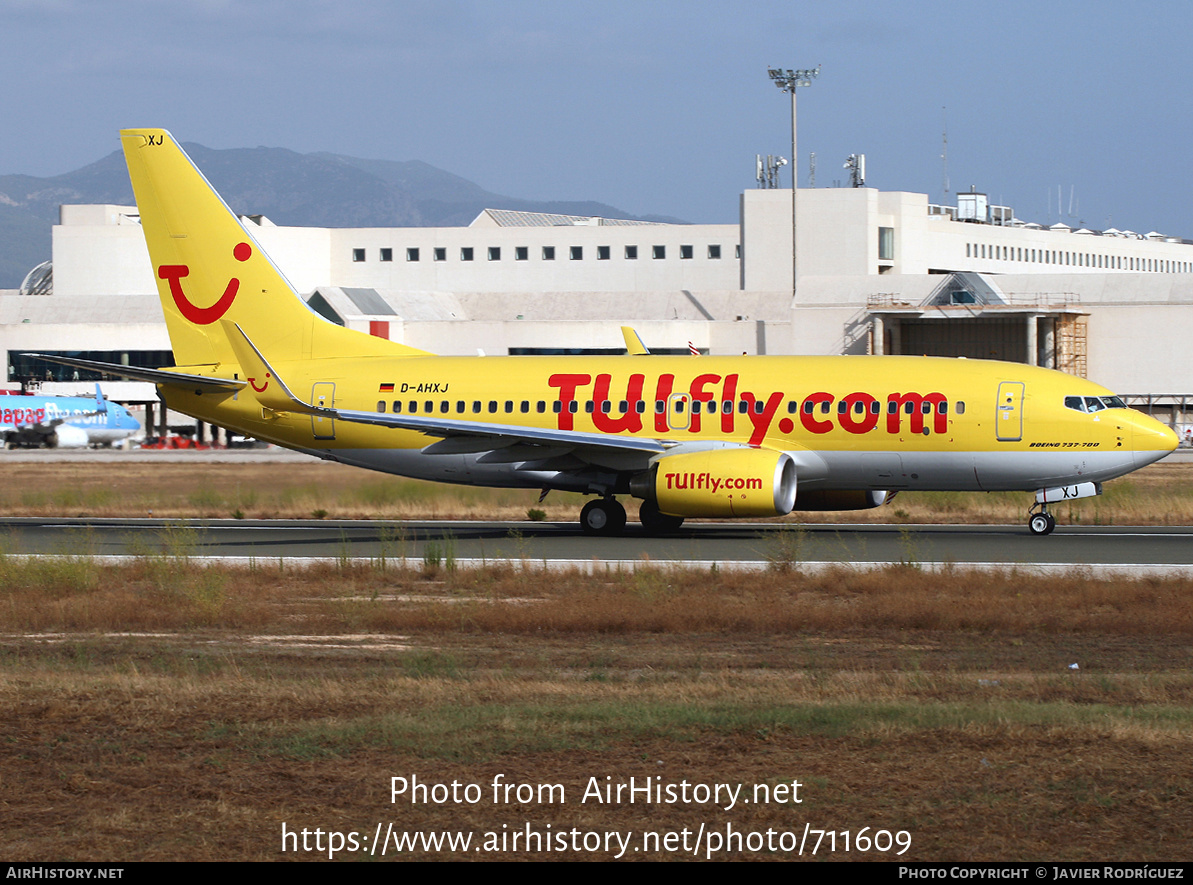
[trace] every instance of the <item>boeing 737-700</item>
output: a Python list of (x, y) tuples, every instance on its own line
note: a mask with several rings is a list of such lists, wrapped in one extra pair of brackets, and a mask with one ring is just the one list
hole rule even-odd
[(473, 485), (571, 490), (596, 496), (580, 513), (584, 531), (616, 535), (627, 521), (619, 495), (641, 498), (639, 517), (647, 531), (675, 528), (687, 517), (774, 517), (798, 510), (845, 510), (879, 506), (897, 490), (1020, 490), (1037, 492), (1027, 523), (1033, 533), (1048, 534), (1055, 525), (1049, 502), (1100, 493), (1102, 482), (1152, 463), (1176, 448), (1175, 433), (1096, 384), (1061, 372), (1008, 362), (924, 357), (649, 356), (640, 345), (621, 357), (442, 357), (336, 325), (308, 307), (167, 131), (158, 129), (124, 130), (122, 141), (177, 366), (157, 371), (60, 358), (67, 364), (155, 382), (169, 408), (238, 432), (326, 459), (404, 476)]

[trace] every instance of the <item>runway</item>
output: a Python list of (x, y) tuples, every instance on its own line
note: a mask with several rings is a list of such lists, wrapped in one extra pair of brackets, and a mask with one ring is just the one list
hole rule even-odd
[(0, 521), (0, 537), (6, 554), (124, 556), (169, 555), (245, 564), (263, 560), (294, 562), (403, 560), (418, 564), (436, 561), (461, 567), (507, 561), (540, 567), (627, 568), (649, 565), (691, 565), (702, 568), (763, 568), (777, 564), (814, 568), (846, 564), (862, 568), (901, 563), (936, 569), (951, 566), (1017, 568), (1048, 573), (1085, 567), (1097, 572), (1193, 574), (1193, 527), (1060, 526), (1051, 537), (1032, 536), (1024, 526), (926, 525), (801, 525), (769, 523), (695, 523), (667, 537), (647, 537), (634, 524), (619, 538), (586, 536), (575, 523), (426, 521), (390, 522), (311, 520), (197, 520), (14, 518)]

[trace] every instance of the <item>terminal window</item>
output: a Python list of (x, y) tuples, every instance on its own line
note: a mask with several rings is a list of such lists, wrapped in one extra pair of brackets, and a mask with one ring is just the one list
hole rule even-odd
[(680, 245), (680, 256), (681, 260), (689, 260), (693, 258), (693, 246), (689, 245)]
[(555, 247), (551, 246), (544, 246), (542, 249), (542, 259), (545, 261), (551, 261), (555, 260)]
[(380, 261), (385, 262), (392, 262), (393, 251), (392, 248), (380, 248)]
[(721, 246), (718, 244), (710, 244), (708, 247), (708, 259), (717, 260), (721, 259)]
[(528, 247), (520, 246), (515, 248), (515, 261), (523, 261), (528, 260)]
[(583, 246), (572, 246), (570, 249), (570, 260), (583, 260)]
[(501, 261), (501, 247), (488, 247), (488, 261)]
[(437, 262), (446, 261), (446, 248), (440, 247), (435, 247), (433, 253), (433, 260)]
[(598, 246), (597, 251), (597, 256), (598, 260), (610, 260), (611, 251), (609, 246)]
[(666, 247), (663, 245), (656, 245), (652, 247), (652, 254), (654, 259), (666, 259)]
[(628, 260), (636, 260), (638, 257), (638, 247), (635, 245), (627, 245), (625, 248), (625, 258)]
[(353, 262), (364, 262), (366, 259), (366, 250), (362, 248), (354, 248), (352, 251), (352, 258)]
[(419, 248), (415, 247), (406, 249), (406, 260), (409, 262), (418, 262), (420, 259), (420, 252)]
[(880, 260), (894, 260), (894, 229), (889, 227), (879, 227), (878, 256)]
[(473, 261), (474, 255), (474, 251), (472, 247), (462, 247), (460, 257), (461, 261)]

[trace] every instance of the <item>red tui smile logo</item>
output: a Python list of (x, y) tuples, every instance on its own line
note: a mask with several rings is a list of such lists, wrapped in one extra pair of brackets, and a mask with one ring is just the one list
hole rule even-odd
[[(178, 309), (186, 319), (197, 325), (208, 325), (221, 318), (231, 306), (238, 292), (240, 280), (235, 277), (231, 278), (220, 298), (211, 306), (204, 308), (198, 307), (191, 302), (183, 291), (181, 279), (189, 275), (189, 267), (185, 265), (162, 265), (157, 269), (160, 278), (168, 281), (172, 297)], [(252, 250), (248, 243), (241, 242), (234, 247), (233, 254), (237, 261), (245, 262), (252, 254)]]

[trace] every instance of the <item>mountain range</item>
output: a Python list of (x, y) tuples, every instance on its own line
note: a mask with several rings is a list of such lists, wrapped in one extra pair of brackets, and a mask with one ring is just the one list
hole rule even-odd
[[(217, 150), (191, 143), (184, 148), (235, 213), (264, 215), (278, 225), (334, 227), (427, 227), (468, 225), (484, 207), (563, 214), (677, 222), (671, 218), (631, 215), (608, 205), (591, 201), (532, 201), (495, 194), (468, 180), (420, 161), (369, 160), (331, 153), (302, 154), (286, 149), (265, 147)], [(0, 175), (0, 288), (17, 288), (29, 270), (51, 257), (51, 226), (57, 223), (59, 204), (134, 204), (134, 200), (122, 152), (117, 151), (94, 163), (58, 176)]]

